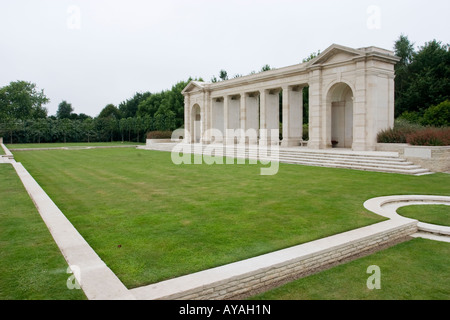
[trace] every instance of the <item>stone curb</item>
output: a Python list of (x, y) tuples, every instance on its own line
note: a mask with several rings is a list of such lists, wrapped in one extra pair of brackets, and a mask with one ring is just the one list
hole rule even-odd
[[(401, 216), (396, 211), (401, 207), (413, 205), (430, 205), (437, 204), (450, 205), (450, 196), (418, 195), (397, 195), (395, 196), (388, 196), (375, 198), (368, 200), (364, 203), (364, 207), (368, 210), (385, 217), (392, 219), (402, 219), (406, 221), (411, 219)], [(419, 231), (423, 231), (440, 235), (450, 236), (450, 227), (425, 223), (418, 221), (418, 227)]]

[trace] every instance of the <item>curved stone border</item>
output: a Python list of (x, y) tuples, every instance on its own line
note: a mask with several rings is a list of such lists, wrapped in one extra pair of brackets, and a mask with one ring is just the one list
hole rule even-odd
[[(437, 204), (450, 205), (450, 197), (446, 196), (415, 195), (414, 195), (399, 195), (395, 196), (390, 196), (374, 198), (366, 201), (364, 204), (365, 208), (379, 215), (392, 219), (406, 219), (414, 222), (414, 219), (407, 218), (399, 215), (397, 212), (398, 208), (413, 205), (435, 205)], [(420, 232), (421, 231), (428, 232), (441, 235), (450, 236), (450, 227), (420, 222), (417, 225)]]

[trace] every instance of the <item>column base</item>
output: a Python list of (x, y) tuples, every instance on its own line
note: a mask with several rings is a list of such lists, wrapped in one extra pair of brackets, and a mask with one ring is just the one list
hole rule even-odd
[(301, 146), (303, 141), (302, 138), (284, 138), (281, 143), (281, 146), (284, 147), (288, 147)]

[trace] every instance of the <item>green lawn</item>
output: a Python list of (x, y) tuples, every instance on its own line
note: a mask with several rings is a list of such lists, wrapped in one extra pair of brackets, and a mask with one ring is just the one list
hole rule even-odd
[[(418, 238), (368, 256), (295, 281), (252, 298), (256, 300), (450, 300), (450, 243), (422, 239)], [(370, 290), (367, 286), (367, 279), (375, 273), (367, 273), (368, 266), (379, 266), (381, 288)]]
[(133, 145), (144, 145), (143, 143), (131, 142), (93, 142), (89, 143), (46, 143), (24, 144), (6, 144), (6, 147), (11, 150), (11, 149), (15, 149), (46, 148), (54, 148), (69, 147), (67, 148), (74, 147), (83, 147), (106, 146), (110, 146)]
[(402, 207), (397, 210), (397, 213), (403, 216), (421, 221), (421, 222), (440, 225), (445, 226), (450, 226), (450, 206), (446, 205), (414, 205), (412, 206)]
[(279, 172), (276, 176), (260, 176), (260, 165), (172, 165), (170, 153), (130, 149), (93, 149), (72, 151), (58, 150), (35, 152), (15, 152), (15, 158), (25, 166), (100, 256), (129, 288), (135, 287), (225, 264), (379, 222), (384, 219), (365, 210), (362, 203), (369, 198), (395, 194), (429, 194), (450, 195), (450, 176), (443, 174), (426, 175), (421, 177), (281, 164)]
[(69, 290), (66, 284), (69, 276), (66, 272), (68, 266), (62, 255), (13, 168), (10, 164), (0, 164), (0, 292), (0, 300), (32, 300), (85, 299), (84, 293), (80, 290)]

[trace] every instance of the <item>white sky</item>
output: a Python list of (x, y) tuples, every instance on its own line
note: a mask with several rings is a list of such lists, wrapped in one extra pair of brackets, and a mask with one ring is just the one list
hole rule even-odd
[(18, 79), (36, 83), (52, 101), (46, 105), (50, 115), (54, 115), (60, 102), (64, 99), (73, 105), (75, 112), (96, 116), (109, 102), (117, 105), (140, 91), (160, 92), (189, 77), (201, 77), (207, 82), (223, 68), (230, 76), (258, 71), (266, 64), (277, 68), (299, 63), (312, 52), (322, 51), (334, 43), (356, 48), (372, 45), (392, 50), (394, 42), (403, 33), (418, 46), (434, 39), (450, 44), (450, 0), (414, 0), (226, 0), (167, 0), (161, 1), (121, 0), (0, 0), (0, 87)]

